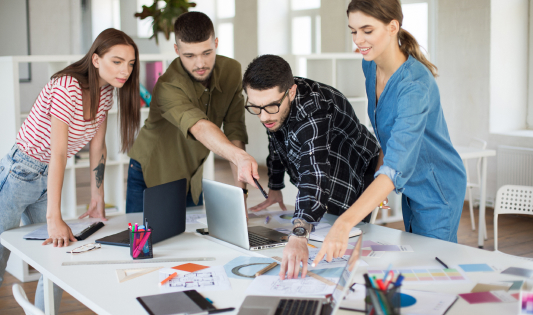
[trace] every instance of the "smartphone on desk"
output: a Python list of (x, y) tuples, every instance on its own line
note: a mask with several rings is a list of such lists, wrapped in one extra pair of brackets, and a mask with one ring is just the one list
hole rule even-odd
[(196, 233), (197, 232), (203, 235), (209, 235), (208, 228), (198, 228), (200, 229), (196, 229)]

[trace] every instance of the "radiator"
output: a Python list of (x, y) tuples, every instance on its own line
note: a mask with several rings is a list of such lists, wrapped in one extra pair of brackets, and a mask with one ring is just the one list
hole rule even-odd
[(533, 186), (533, 149), (528, 148), (505, 146), (498, 146), (497, 153), (497, 179), (498, 187), (502, 187), (504, 185), (518, 185)]

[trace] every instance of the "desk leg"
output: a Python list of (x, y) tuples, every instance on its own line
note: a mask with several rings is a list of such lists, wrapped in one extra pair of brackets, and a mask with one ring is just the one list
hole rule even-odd
[(53, 288), (53, 282), (44, 275), (43, 276), (44, 297), (45, 307), (45, 314), (48, 315), (55, 315), (54, 295)]
[(487, 173), (487, 157), (482, 157), (482, 167), (481, 178), (480, 185), (481, 183), (480, 192), (480, 198), (479, 217), (478, 240), (478, 247), (482, 249), (484, 245), (485, 225), (485, 217), (486, 195)]

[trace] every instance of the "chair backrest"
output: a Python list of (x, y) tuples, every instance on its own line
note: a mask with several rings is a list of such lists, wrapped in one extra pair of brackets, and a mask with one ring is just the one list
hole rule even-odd
[(20, 285), (15, 283), (12, 288), (13, 293), (14, 297), (17, 302), (23, 309), (26, 315), (44, 315), (44, 313), (38, 308), (29, 302), (24, 290)]
[(494, 215), (507, 213), (524, 214), (528, 214), (533, 215), (533, 186), (505, 185), (500, 188), (497, 193), (495, 206), (494, 211)]

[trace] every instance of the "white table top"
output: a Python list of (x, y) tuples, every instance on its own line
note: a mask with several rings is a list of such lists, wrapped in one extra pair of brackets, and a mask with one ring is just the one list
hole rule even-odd
[(462, 160), (463, 159), (470, 159), (483, 157), (496, 156), (496, 151), (494, 150), (485, 149), (481, 149), (463, 146), (454, 146), (454, 147), (459, 154)]
[[(147, 314), (135, 298), (139, 296), (159, 294), (158, 272), (154, 272), (123, 283), (118, 283), (115, 269), (130, 269), (136, 266), (143, 267), (158, 266), (171, 267), (182, 263), (149, 263), (138, 265), (127, 264), (117, 265), (61, 266), (62, 262), (71, 261), (80, 261), (121, 260), (130, 259), (128, 247), (104, 246), (100, 249), (92, 252), (72, 256), (66, 253), (67, 249), (40, 245), (42, 241), (27, 241), (22, 239), (23, 235), (35, 229), (36, 225), (14, 229), (1, 234), (1, 243), (35, 268), (47, 276), (74, 297), (98, 314)], [(368, 224), (360, 224), (365, 240), (384, 241), (391, 244), (411, 245), (415, 252), (410, 253), (386, 253), (380, 258), (361, 258), (374, 267), (385, 267), (391, 262), (395, 268), (429, 265), (440, 266), (435, 260), (435, 255), (451, 266), (464, 263), (488, 263), (503, 269), (512, 266), (516, 267), (533, 268), (533, 262), (505, 255), (428, 238), (384, 227)], [(205, 226), (199, 224), (187, 225), (187, 232), (154, 245), (154, 258), (187, 257), (217, 257), (214, 261), (198, 262), (208, 266), (223, 265), (238, 256), (249, 255), (281, 256), (282, 249), (275, 249), (253, 252), (232, 249), (232, 245), (226, 246), (193, 232), (197, 228)], [(458, 294), (469, 292), (478, 281), (519, 280), (524, 278), (493, 273), (467, 273), (472, 282), (462, 284), (426, 285), (422, 284), (405, 286), (406, 288)], [(213, 300), (217, 308), (234, 307), (238, 309), (245, 297), (244, 293), (251, 280), (245, 280), (230, 278), (232, 291), (203, 292), (203, 295)], [(474, 313), (499, 314), (516, 313), (517, 303), (484, 304), (470, 305), (460, 298), (447, 314), (461, 314)], [(130, 214), (111, 217), (106, 226), (94, 234), (87, 240), (78, 242), (68, 247), (70, 249), (93, 241), (104, 236), (124, 230), (128, 222), (141, 222), (141, 214)], [(368, 267), (361, 267), (356, 277), (356, 282), (360, 282)], [(264, 218), (250, 219), (250, 226), (264, 223)], [(280, 224), (272, 219), (268, 227), (275, 227)], [(354, 314), (353, 312), (342, 310), (338, 314)], [(325, 220), (332, 220), (334, 216), (326, 215)], [(316, 246), (321, 243), (313, 242)]]

